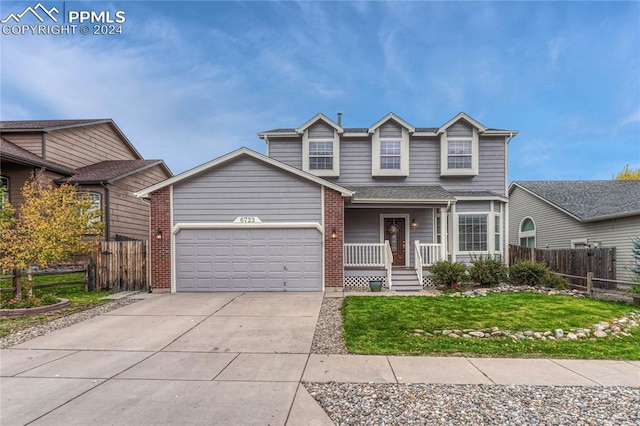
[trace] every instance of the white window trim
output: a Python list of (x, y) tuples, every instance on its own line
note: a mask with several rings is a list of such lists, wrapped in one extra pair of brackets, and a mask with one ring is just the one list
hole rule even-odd
[(409, 131), (403, 127), (401, 128), (402, 134), (400, 139), (401, 143), (400, 164), (400, 169), (381, 169), (380, 160), (381, 162), (380, 149), (380, 141), (390, 140), (397, 141), (398, 137), (388, 138), (380, 138), (380, 128), (376, 128), (372, 136), (372, 176), (409, 176)]
[[(302, 142), (302, 161), (303, 171), (307, 172), (320, 177), (339, 177), (340, 167), (340, 156), (339, 137), (338, 133), (334, 130), (333, 135), (333, 139), (329, 138), (324, 138), (310, 139), (308, 133), (308, 129), (303, 131)], [(309, 141), (320, 142), (333, 142), (333, 168), (331, 169), (322, 170), (310, 169), (309, 164)]]
[[(469, 212), (455, 212), (453, 215), (454, 239), (453, 243), (455, 248), (455, 253), (461, 255), (481, 255), (498, 254), (503, 255), (503, 245), (501, 240), (500, 244), (501, 251), (497, 253), (493, 248), (495, 245), (495, 227), (494, 225), (495, 217), (500, 215), (491, 211)], [(460, 244), (459, 237), (460, 233), (459, 224), (459, 220), (460, 216), (465, 216), (470, 215), (487, 216), (487, 250), (483, 251), (464, 251), (460, 250)], [(503, 224), (504, 229), (504, 221)]]
[[(492, 223), (493, 228), (492, 232), (493, 238), (493, 244), (489, 247), (491, 254), (495, 255), (496, 254), (502, 255), (504, 251), (504, 232), (505, 224), (502, 218), (501, 212), (496, 212), (496, 208), (502, 210), (499, 202), (492, 201), (492, 205), (491, 209), (493, 218)], [(500, 230), (498, 242), (498, 249), (496, 252), (495, 247), (496, 243), (495, 238), (496, 236), (495, 221), (497, 217), (499, 220), (500, 226)]]
[(472, 143), (472, 165), (471, 169), (448, 169), (448, 145), (449, 141), (464, 141), (469, 140), (469, 137), (448, 137), (446, 132), (442, 132), (440, 140), (441, 152), (441, 176), (476, 176), (479, 172), (479, 144), (478, 129), (472, 128), (473, 133), (471, 137)]
[[(529, 216), (527, 216), (522, 219), (519, 224), (518, 231), (518, 245), (520, 245), (522, 237), (523, 238), (528, 238), (533, 237), (534, 239), (534, 247), (537, 247), (537, 234), (536, 236), (537, 227), (535, 222), (533, 218)], [(534, 226), (534, 230), (532, 231), (522, 231), (522, 227), (523, 223), (528, 219), (532, 222)]]
[(403, 214), (400, 213), (396, 214), (380, 214), (380, 243), (385, 243), (385, 234), (384, 223), (385, 219), (390, 218), (404, 218), (405, 222), (405, 266), (408, 267), (411, 265), (410, 260), (411, 255), (410, 250), (411, 246), (410, 233), (410, 214)]

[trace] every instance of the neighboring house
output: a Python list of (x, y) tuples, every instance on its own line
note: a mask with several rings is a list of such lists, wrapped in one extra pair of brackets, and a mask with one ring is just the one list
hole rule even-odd
[(426, 268), (437, 260), (469, 261), (473, 255), (505, 256), (507, 212), (507, 150), (509, 141), (518, 132), (488, 128), (462, 112), (440, 127), (417, 128), (391, 113), (367, 128), (342, 128), (340, 115), (336, 123), (320, 113), (297, 128), (266, 131), (257, 135), (267, 143), (267, 156), (243, 148), (140, 191), (137, 196), (151, 199), (152, 231), (158, 236), (151, 240), (151, 283), (153, 288), (175, 291), (277, 291), (296, 290), (319, 291), (368, 284), (369, 280), (380, 279), (393, 289), (418, 289), (430, 283)]
[(634, 265), (632, 250), (632, 239), (640, 237), (640, 181), (625, 181), (609, 180), (607, 181), (517, 181), (512, 183), (509, 190), (510, 216), (509, 220), (510, 236), (510, 244), (539, 248), (559, 249), (566, 248), (616, 247), (616, 279), (629, 280), (633, 278), (630, 268)]
[(42, 173), (55, 183), (67, 182), (79, 185), (79, 191), (90, 192), (95, 201), (95, 207), (101, 209), (101, 219), (105, 224), (103, 239), (110, 240), (119, 238), (149, 239), (149, 204), (132, 195), (134, 191), (166, 179), (173, 175), (162, 160), (145, 160), (111, 119), (91, 120), (0, 121), (0, 185), (7, 187), (11, 204), (17, 208), (22, 204), (21, 190), (24, 184), (35, 173)]

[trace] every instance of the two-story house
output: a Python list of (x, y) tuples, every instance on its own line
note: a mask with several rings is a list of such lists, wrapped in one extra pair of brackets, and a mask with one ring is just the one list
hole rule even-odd
[(0, 121), (0, 185), (8, 189), (8, 200), (17, 210), (23, 201), (21, 190), (24, 184), (36, 173), (42, 173), (54, 183), (70, 183), (78, 185), (80, 191), (89, 192), (94, 200), (94, 206), (101, 211), (101, 219), (105, 224), (103, 240), (124, 239), (149, 239), (149, 205), (133, 195), (134, 191), (166, 179), (173, 175), (162, 160), (145, 160), (114, 122), (110, 119), (88, 119), (81, 120)]
[(152, 287), (179, 291), (317, 291), (364, 286), (371, 280), (383, 280), (392, 290), (417, 289), (430, 283), (426, 271), (433, 262), (444, 259), (467, 262), (475, 255), (505, 256), (508, 218), (507, 197), (507, 148), (516, 131), (490, 129), (462, 112), (439, 127), (415, 127), (392, 112), (367, 128), (344, 128), (340, 114), (336, 122), (320, 113), (297, 128), (277, 129), (258, 133), (267, 145), (267, 156), (243, 148), (140, 191), (137, 196), (151, 199), (152, 227), (158, 237), (151, 243)]

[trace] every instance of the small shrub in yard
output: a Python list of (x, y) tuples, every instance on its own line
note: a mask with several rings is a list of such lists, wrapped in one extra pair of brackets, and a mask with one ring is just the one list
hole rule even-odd
[(430, 269), (433, 283), (437, 286), (444, 286), (450, 289), (454, 283), (464, 282), (467, 278), (466, 273), (467, 269), (465, 265), (461, 263), (454, 263), (447, 261), (440, 261), (433, 264)]
[(548, 271), (543, 280), (542, 285), (549, 287), (558, 289), (562, 290), (567, 288), (567, 284), (565, 280), (560, 276), (549, 271)]
[(471, 268), (469, 270), (469, 274), (470, 278), (473, 282), (481, 284), (483, 286), (495, 286), (507, 281), (507, 269), (501, 259), (489, 257), (485, 259), (481, 256), (481, 257), (473, 259)]
[(548, 274), (548, 269), (544, 263), (538, 263), (530, 261), (521, 261), (516, 263), (509, 268), (509, 280), (512, 285), (534, 286), (538, 286), (544, 284), (546, 275)]

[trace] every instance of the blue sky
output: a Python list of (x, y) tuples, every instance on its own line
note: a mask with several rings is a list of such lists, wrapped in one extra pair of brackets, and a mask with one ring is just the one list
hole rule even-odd
[[(83, 118), (113, 118), (145, 158), (163, 158), (175, 174), (243, 146), (264, 152), (264, 144), (255, 133), (278, 127), (296, 127), (320, 111), (330, 117), (342, 111), (344, 127), (367, 127), (391, 111), (417, 127), (438, 127), (462, 110), (489, 127), (519, 130), (510, 145), (510, 180), (609, 179), (626, 164), (640, 168), (640, 2), (172, 2), (168, 1), (102, 2), (41, 1), (44, 6), (62, 10), (125, 11), (121, 35), (0, 35), (0, 115), (3, 120)], [(38, 2), (4, 2), (0, 2), (0, 20)]]

